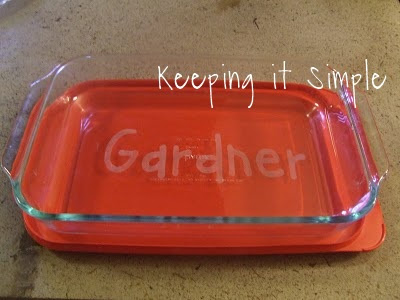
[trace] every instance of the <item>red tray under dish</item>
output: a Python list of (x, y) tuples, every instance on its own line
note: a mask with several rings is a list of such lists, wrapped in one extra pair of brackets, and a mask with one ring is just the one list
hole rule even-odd
[[(224, 90), (215, 85), (214, 110), (210, 110), (204, 100), (204, 91), (194, 92), (184, 90), (171, 92), (159, 91), (154, 80), (107, 80), (86, 82), (69, 89), (44, 110), (21, 183), (22, 192), (36, 209), (51, 214), (75, 214), (200, 217), (282, 217), (333, 216), (349, 214), (368, 190), (368, 185), (351, 126), (343, 103), (333, 91), (319, 91), (299, 84), (289, 84), (287, 91), (274, 90), (272, 83), (257, 83), (257, 101), (252, 109), (243, 112), (241, 99), (248, 91), (238, 91), (226, 97)], [(46, 221), (24, 214), (26, 228), (35, 240), (47, 247), (56, 250), (129, 253), (190, 254), (245, 254), (362, 251), (375, 249), (384, 240), (385, 232), (381, 211), (378, 204), (365, 217), (350, 223), (316, 224), (206, 224), (164, 223)], [(39, 101), (29, 120), (13, 170), (17, 173), (30, 134), (40, 107)], [(151, 169), (151, 161), (145, 162), (147, 153), (157, 150), (158, 160), (165, 145), (165, 167)], [(212, 171), (205, 162), (202, 171), (197, 162), (203, 154), (219, 156), (220, 170), (216, 167)], [(191, 150), (180, 162), (180, 169), (176, 170), (172, 152), (176, 144)], [(132, 144), (138, 151), (137, 161), (122, 170), (115, 166), (123, 166), (132, 155)], [(262, 156), (268, 167), (262, 166), (257, 158), (260, 150), (268, 145), (269, 156)], [(115, 135), (128, 129), (126, 134), (119, 136), (107, 156), (108, 148)], [(229, 158), (229, 150), (236, 155), (235, 164)], [(247, 155), (249, 162), (247, 167), (243, 155)]]

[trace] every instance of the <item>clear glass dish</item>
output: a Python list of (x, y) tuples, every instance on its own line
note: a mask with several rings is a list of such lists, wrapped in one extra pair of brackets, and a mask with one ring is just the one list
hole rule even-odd
[[(318, 239), (332, 235), (340, 235), (334, 242), (342, 242), (356, 234), (363, 218), (375, 204), (380, 184), (387, 172), (387, 159), (369, 107), (364, 94), (358, 91), (355, 103), (352, 89), (340, 85), (334, 90), (312, 88), (306, 81), (312, 79), (309, 66), (317, 67), (323, 75), (331, 71), (323, 64), (287, 60), (287, 81), (282, 83), (282, 60), (175, 56), (135, 55), (83, 56), (56, 67), (50, 74), (34, 83), (19, 116), (3, 157), (2, 165), (11, 182), (15, 199), (24, 212), (55, 232), (72, 233), (112, 234), (133, 236), (138, 228), (150, 234), (201, 236), (206, 232), (221, 237), (243, 231), (242, 237), (256, 231), (261, 236), (275, 237), (278, 245), (285, 244), (288, 237), (300, 236)], [(187, 75), (200, 74), (194, 83), (199, 86), (204, 75), (211, 75), (200, 88), (192, 88), (190, 76), (187, 86), (181, 88)], [(240, 86), (233, 80), (231, 89), (228, 70), (237, 72)], [(175, 82), (174, 77), (177, 71), (184, 76)], [(160, 74), (168, 78), (172, 91)], [(277, 79), (276, 86), (272, 81), (274, 71)]]

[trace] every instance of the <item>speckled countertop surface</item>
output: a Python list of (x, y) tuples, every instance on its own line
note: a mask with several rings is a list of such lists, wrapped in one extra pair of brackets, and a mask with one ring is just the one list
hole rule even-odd
[[(0, 150), (4, 147), (16, 115), (27, 91), (28, 84), (46, 73), (56, 64), (84, 54), (146, 52), (231, 54), (239, 56), (267, 54), (271, 56), (282, 54), (315, 57), (328, 62), (334, 61), (362, 70), (365, 57), (382, 73), (388, 76), (387, 82), (381, 90), (368, 93), (391, 164), (391, 172), (381, 191), (380, 197), (387, 226), (387, 239), (379, 249), (370, 253), (350, 254), (286, 255), (242, 257), (160, 256), (142, 256), (56, 253), (36, 245), (24, 230), (20, 211), (13, 201), (10, 186), (5, 175), (0, 174), (0, 296), (17, 296), (75, 298), (139, 298), (166, 299), (185, 298), (202, 299), (331, 298), (400, 298), (400, 292), (400, 183), (400, 81), (400, 4), (397, 0), (375, 1), (316, 0), (302, 1), (246, 1), (242, 0), (196, 1), (85, 1), (33, 0), (11, 15), (0, 18)], [(259, 29), (252, 22), (256, 17)]]

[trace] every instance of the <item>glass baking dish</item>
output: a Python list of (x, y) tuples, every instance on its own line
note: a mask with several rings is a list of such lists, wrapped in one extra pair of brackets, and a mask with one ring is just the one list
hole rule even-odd
[(15, 200), (23, 210), (28, 231), (42, 241), (60, 239), (59, 244), (78, 243), (82, 244), (181, 247), (223, 247), (313, 245), (334, 245), (346, 243), (357, 237), (363, 226), (364, 218), (375, 205), (380, 184), (387, 172), (387, 159), (369, 107), (364, 94), (351, 88), (341, 84), (335, 89), (317, 89), (306, 83), (312, 80), (309, 66), (317, 67), (322, 74), (332, 71), (325, 64), (309, 63), (299, 60), (286, 62), (289, 72), (282, 72), (282, 60), (175, 56), (129, 55), (84, 56), (58, 66), (48, 75), (33, 84), (21, 111), (3, 157), (2, 165), (11, 182)]

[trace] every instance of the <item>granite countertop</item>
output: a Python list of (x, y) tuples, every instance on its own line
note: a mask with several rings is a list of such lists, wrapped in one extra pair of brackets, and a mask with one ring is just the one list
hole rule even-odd
[(4, 148), (14, 120), (30, 83), (46, 73), (59, 63), (84, 54), (148, 52), (175, 53), (206, 53), (236, 56), (285, 55), (292, 56), (301, 55), (329, 62), (339, 62), (343, 65), (362, 70), (365, 57), (371, 66), (387, 76), (387, 82), (380, 91), (369, 91), (371, 105), (378, 123), (391, 165), (390, 173), (381, 190), (380, 199), (387, 227), (387, 239), (380, 248), (372, 252), (356, 254), (332, 254), (210, 257), (204, 256), (159, 256), (56, 253), (37, 245), (25, 231), (20, 210), (14, 203), (9, 182), (3, 173), (0, 178), (0, 296), (67, 298), (139, 298), (166, 299), (187, 298), (202, 299), (331, 298), (400, 298), (400, 223), (398, 218), (400, 211), (400, 167), (400, 86), (399, 82), (400, 50), (400, 4), (398, 0), (376, 1), (319, 0), (299, 1), (253, 1), (235, 0), (203, 1), (114, 1), (104, 0), (90, 1), (30, 0), (14, 13), (0, 18), (0, 150)]

